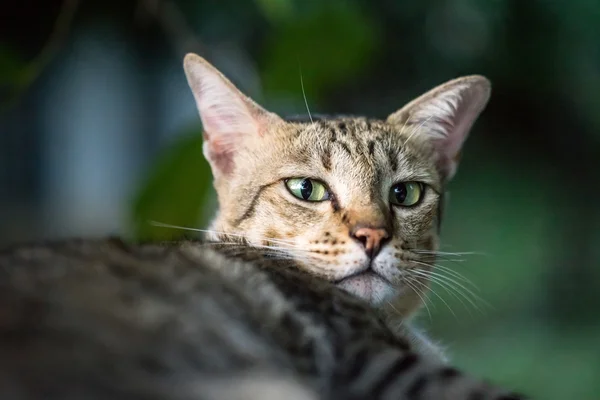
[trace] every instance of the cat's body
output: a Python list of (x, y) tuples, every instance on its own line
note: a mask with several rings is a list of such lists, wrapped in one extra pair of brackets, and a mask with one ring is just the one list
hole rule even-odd
[[(422, 303), (437, 255), (444, 187), (456, 171), (460, 150), (470, 128), (489, 97), (489, 82), (480, 75), (456, 79), (429, 92), (383, 120), (360, 117), (313, 118), (303, 121), (287, 121), (259, 107), (202, 58), (188, 54), (184, 67), (204, 125), (204, 153), (211, 165), (220, 206), (207, 237), (212, 243), (185, 242), (168, 245), (127, 245), (117, 240), (81, 241), (23, 246), (0, 253), (0, 400), (149, 399), (162, 400), (241, 399), (398, 399), (445, 400), (514, 399), (500, 390), (471, 379), (445, 364), (439, 349), (407, 323)], [(390, 330), (390, 319), (400, 329)]]
[(405, 339), (392, 333), (379, 314), (367, 304), (326, 281), (303, 272), (293, 261), (268, 257), (259, 249), (233, 244), (204, 244), (189, 242), (167, 245), (131, 245), (114, 240), (82, 240), (21, 246), (0, 254), (0, 396), (3, 400), (148, 399), (158, 400), (249, 399), (410, 399), (515, 399), (502, 391), (464, 376), (456, 370), (419, 355)]

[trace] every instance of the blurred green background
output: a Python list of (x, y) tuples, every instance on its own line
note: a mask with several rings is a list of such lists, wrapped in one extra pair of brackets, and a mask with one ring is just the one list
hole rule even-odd
[(193, 51), (206, 57), (263, 106), (283, 114), (304, 113), (300, 69), (311, 112), (363, 114), (381, 118), (433, 86), (463, 74), (481, 73), (493, 80), (493, 98), (468, 140), (459, 173), (450, 188), (441, 250), (474, 252), (461, 261), (444, 263), (473, 281), (482, 300), (474, 307), (437, 287), (421, 320), (432, 334), (448, 345), (455, 362), (466, 369), (541, 399), (600, 399), (600, 267), (600, 217), (597, 186), (600, 181), (600, 2), (588, 0), (553, 1), (547, 0), (322, 0), (104, 1), (4, 0), (0, 41), (0, 244), (43, 238), (116, 233), (147, 238), (175, 238), (182, 232), (149, 226), (148, 220), (187, 226), (203, 226), (216, 206), (208, 167), (201, 155), (201, 126), (180, 65), (184, 52)]

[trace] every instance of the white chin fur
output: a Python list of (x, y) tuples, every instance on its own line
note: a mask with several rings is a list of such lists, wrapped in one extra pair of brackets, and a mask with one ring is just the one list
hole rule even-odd
[(337, 283), (338, 287), (368, 302), (372, 305), (377, 306), (392, 299), (398, 295), (397, 291), (384, 279), (378, 275), (370, 271), (349, 277)]

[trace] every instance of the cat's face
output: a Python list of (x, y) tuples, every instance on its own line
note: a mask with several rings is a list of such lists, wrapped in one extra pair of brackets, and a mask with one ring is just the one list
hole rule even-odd
[[(218, 183), (220, 212), (212, 227), (217, 231), (244, 234), (252, 244), (267, 245), (291, 255), (312, 273), (337, 282), (342, 287), (376, 303), (404, 294), (411, 294), (414, 290), (402, 283), (406, 278), (403, 274), (407, 268), (428, 268), (422, 262), (432, 261), (431, 255), (418, 254), (410, 250), (432, 251), (436, 248), (438, 207), (442, 183), (429, 149), (417, 140), (407, 140), (410, 129), (402, 135), (394, 126), (381, 121), (366, 121), (362, 119), (342, 119), (302, 124), (284, 123), (247, 147), (237, 169), (224, 181)], [(415, 276), (411, 283), (422, 290), (423, 277)]]
[[(212, 167), (219, 200), (219, 211), (212, 227), (215, 231), (242, 236), (252, 244), (270, 247), (275, 256), (291, 257), (311, 273), (335, 282), (341, 287), (375, 304), (394, 303), (401, 313), (407, 314), (419, 304), (437, 247), (440, 204), (444, 186), (455, 172), (460, 148), (472, 124), (489, 97), (489, 82), (481, 77), (468, 77), (453, 81), (435, 89), (393, 114), (386, 121), (361, 118), (333, 118), (302, 122), (288, 122), (265, 110), (244, 96), (215, 69), (199, 57), (190, 55), (186, 59), (186, 73), (196, 99), (205, 130), (204, 152)], [(213, 238), (224, 237), (216, 233)]]

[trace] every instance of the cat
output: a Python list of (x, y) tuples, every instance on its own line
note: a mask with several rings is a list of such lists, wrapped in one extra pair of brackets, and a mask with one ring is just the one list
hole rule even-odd
[(204, 153), (212, 167), (219, 208), (206, 240), (156, 244), (126, 243), (119, 239), (76, 240), (26, 244), (0, 251), (0, 398), (10, 400), (69, 399), (208, 399), (426, 399), (519, 399), (523, 397), (468, 376), (445, 363), (435, 347), (405, 323), (400, 331), (390, 329), (389, 314), (393, 309), (404, 322), (418, 309), (437, 247), (443, 189), (456, 170), (459, 150), (470, 128), (489, 97), (489, 81), (477, 76), (458, 79), (431, 91), (384, 120), (348, 117), (320, 119), (309, 116), (309, 122), (287, 121), (267, 111), (242, 94), (221, 73), (197, 55), (187, 55), (183, 64), (204, 125)]
[(274, 256), (263, 249), (242, 244), (184, 241), (173, 244), (133, 244), (112, 238), (62, 241), (22, 245), (0, 252), (0, 398), (4, 400), (168, 400), (267, 399), (308, 400), (325, 399), (520, 400), (519, 396), (464, 375), (456, 369), (420, 356), (406, 340), (390, 330), (383, 317), (368, 303), (332, 283), (307, 272), (291, 259)]
[(287, 120), (265, 109), (239, 91), (227, 78), (203, 58), (190, 53), (184, 60), (184, 69), (204, 127), (203, 153), (211, 166), (220, 209), (211, 225), (210, 240), (229, 240), (231, 234), (242, 236), (249, 244), (267, 246), (296, 260), (309, 272), (332, 282), (375, 306), (384, 308), (422, 351), (443, 361), (447, 358), (441, 348), (429, 340), (411, 325), (410, 319), (422, 305), (435, 261), (438, 246), (444, 191), (457, 169), (462, 146), (475, 120), (487, 104), (491, 89), (489, 79), (476, 75), (455, 79), (424, 94), (382, 120), (362, 117), (336, 117)]

